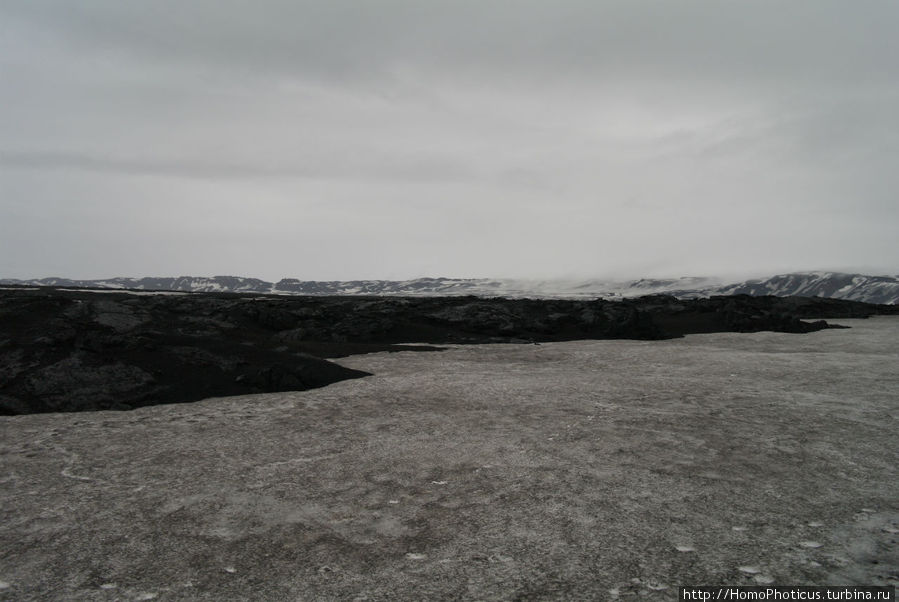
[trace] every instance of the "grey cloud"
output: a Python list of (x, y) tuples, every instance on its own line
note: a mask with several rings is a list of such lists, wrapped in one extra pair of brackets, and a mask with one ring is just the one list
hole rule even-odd
[[(93, 276), (238, 271), (258, 277), (403, 277), (438, 273), (457, 276), (669, 275), (884, 264), (896, 240), (899, 78), (899, 3), (889, 0), (850, 4), (835, 0), (723, 2), (716, 0), (463, 0), (432, 2), (421, 0), (211, 0), (132, 2), (117, 0), (6, 0), (0, 4), (0, 251), (6, 276)], [(140, 261), (119, 251), (130, 240), (142, 241)], [(177, 208), (178, 223), (163, 218)]]
[(259, 70), (336, 77), (382, 75), (397, 67), (454, 68), (494, 76), (493, 69), (503, 69), (532, 79), (537, 72), (551, 78), (566, 73), (618, 78), (651, 77), (706, 81), (715, 78), (774, 81), (786, 86), (797, 82), (896, 81), (899, 44), (892, 33), (899, 16), (899, 5), (889, 0), (875, 0), (850, 9), (837, 0), (714, 2), (696, 0), (635, 2), (582, 0), (504, 2), (499, 0), (432, 2), (385, 0), (375, 2), (270, 0), (266, 2), (157, 0), (151, 3), (126, 3), (113, 0), (88, 0), (71, 4), (52, 0), (10, 0), (1, 9), (39, 29), (54, 29), (76, 48), (105, 52), (116, 51), (159, 60), (248, 71)]
[(262, 165), (243, 162), (214, 162), (189, 159), (131, 158), (93, 155), (80, 153), (45, 151), (0, 151), (0, 167), (40, 170), (75, 170), (92, 172), (205, 179), (297, 178), (302, 179), (348, 179), (432, 181), (470, 179), (476, 176), (470, 169), (449, 159), (419, 157), (411, 157), (404, 163), (374, 159), (367, 162), (346, 163), (319, 161), (312, 165)]

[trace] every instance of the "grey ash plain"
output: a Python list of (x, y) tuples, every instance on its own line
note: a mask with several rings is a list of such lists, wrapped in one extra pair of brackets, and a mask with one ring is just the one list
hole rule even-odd
[(767, 332), (698, 334), (664, 341), (601, 340), (524, 345), (458, 345), (440, 353), (379, 353), (340, 359), (340, 364), (375, 375), (309, 391), (225, 398), (121, 411), (0, 417), (0, 509), (0, 600), (257, 600), (591, 599), (677, 600), (677, 586), (704, 584), (895, 584), (899, 578), (897, 454), (899, 316), (837, 321), (853, 328), (793, 334)]

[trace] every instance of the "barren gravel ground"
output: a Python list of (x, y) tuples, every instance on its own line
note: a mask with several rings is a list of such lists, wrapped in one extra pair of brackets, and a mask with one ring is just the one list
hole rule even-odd
[(105, 600), (417, 600), (612, 599), (677, 600), (677, 586), (707, 584), (899, 584), (899, 445), (899, 317), (838, 321), (854, 328), (804, 334), (710, 334), (665, 341), (585, 341), (553, 344), (460, 346), (438, 353), (385, 353), (341, 359), (343, 365), (376, 374), (311, 391), (220, 399), (118, 412), (0, 417), (0, 599)]

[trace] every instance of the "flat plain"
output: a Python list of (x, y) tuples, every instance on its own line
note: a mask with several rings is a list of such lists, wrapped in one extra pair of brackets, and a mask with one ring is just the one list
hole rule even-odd
[(899, 444), (899, 316), (864, 320), (834, 320), (853, 328), (807, 333), (713, 333), (660, 341), (594, 340), (539, 344), (458, 345), (439, 352), (376, 353), (343, 358), (339, 363), (374, 375), (309, 391), (222, 398), (122, 411), (0, 417), (0, 599), (31, 600), (464, 600), (597, 599), (677, 600), (677, 587), (708, 584), (899, 585)]

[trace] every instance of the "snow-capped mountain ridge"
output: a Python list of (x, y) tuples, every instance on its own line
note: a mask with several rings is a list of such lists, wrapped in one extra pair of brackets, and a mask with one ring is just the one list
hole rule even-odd
[(186, 292), (253, 292), (266, 293), (275, 292), (273, 283), (253, 278), (228, 276), (198, 277), (183, 276), (179, 277), (155, 277), (133, 278), (121, 277), (93, 280), (77, 280), (55, 277), (25, 280), (0, 279), (0, 284), (14, 284), (36, 286), (145, 290), (181, 291)]
[(779, 275), (763, 280), (751, 280), (743, 283), (726, 286), (721, 289), (721, 294), (747, 294), (755, 296), (767, 295), (782, 296), (812, 296), (836, 298), (887, 304), (899, 304), (899, 276), (865, 276), (867, 275), (819, 272)]
[(545, 280), (497, 279), (420, 278), (400, 281), (381, 280), (325, 281), (308, 281), (286, 278), (274, 283), (258, 279), (232, 276), (140, 278), (116, 278), (97, 280), (74, 280), (62, 278), (48, 278), (24, 280), (0, 279), (0, 285), (15, 285), (195, 292), (231, 292), (273, 294), (314, 295), (455, 296), (460, 295), (521, 298), (624, 298), (652, 294), (668, 294), (684, 298), (739, 294), (785, 296), (817, 296), (886, 304), (899, 304), (899, 276), (876, 276), (830, 272), (800, 272), (727, 284), (715, 278), (688, 277), (673, 279), (640, 279), (629, 281), (613, 281), (593, 279)]

